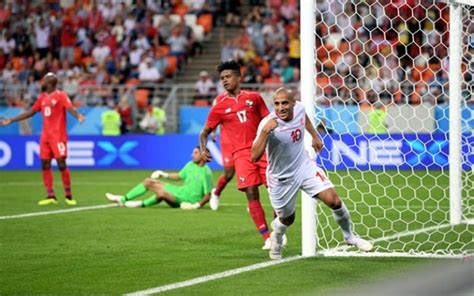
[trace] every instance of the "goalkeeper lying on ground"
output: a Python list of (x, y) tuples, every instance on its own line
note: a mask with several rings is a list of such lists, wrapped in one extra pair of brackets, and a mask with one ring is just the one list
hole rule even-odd
[[(192, 161), (188, 162), (178, 173), (167, 173), (159, 170), (152, 173), (151, 178), (147, 178), (123, 196), (106, 193), (106, 198), (110, 201), (118, 203), (119, 205), (133, 208), (140, 207), (146, 207), (157, 204), (164, 200), (170, 206), (175, 208), (179, 207), (182, 209), (198, 209), (207, 203), (210, 198), (211, 191), (214, 186), (212, 179), (212, 173), (210, 169), (202, 158), (199, 146), (193, 149), (192, 156)], [(159, 177), (171, 180), (184, 180), (184, 185), (178, 186), (158, 181)], [(134, 201), (133, 199), (143, 195), (149, 190), (154, 193), (152, 196), (142, 201)]]

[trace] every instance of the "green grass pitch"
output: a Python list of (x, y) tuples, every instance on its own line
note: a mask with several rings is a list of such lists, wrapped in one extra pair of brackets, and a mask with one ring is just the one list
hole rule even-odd
[[(247, 213), (245, 196), (237, 191), (233, 180), (224, 191), (220, 209), (215, 212), (206, 207), (195, 211), (172, 210), (164, 204), (144, 209), (106, 208), (59, 214), (11, 219), (0, 219), (0, 294), (119, 294), (137, 291), (174, 283), (267, 261), (268, 253), (260, 249), (263, 243)], [(405, 258), (329, 258), (317, 257), (291, 262), (167, 292), (170, 295), (194, 294), (203, 295), (257, 295), (267, 294), (282, 295), (298, 294), (326, 295), (328, 290), (370, 282), (384, 277), (388, 274), (437, 260)], [(450, 216), (444, 212), (450, 201), (432, 196), (425, 201), (411, 196), (423, 193), (423, 188), (410, 189), (402, 183), (430, 182), (436, 178), (447, 179), (445, 175), (438, 173), (416, 177), (412, 180), (401, 178), (399, 172), (389, 172), (379, 176), (376, 171), (368, 174), (354, 173), (329, 174), (335, 184), (344, 183), (346, 188), (337, 190), (345, 198), (350, 210), (359, 209), (353, 216), (359, 234), (372, 238), (430, 225), (431, 220), (442, 223)], [(66, 209), (70, 208), (63, 203), (61, 177), (55, 172), (55, 188), (60, 204), (40, 207), (36, 202), (44, 196), (40, 171), (1, 171), (0, 176), (0, 216)], [(104, 192), (123, 193), (148, 175), (150, 171), (90, 171), (72, 170), (73, 192), (79, 207), (108, 204), (104, 197)], [(437, 237), (433, 237), (436, 241), (421, 248), (442, 248), (448, 245), (472, 251), (472, 225), (463, 229), (444, 233)], [(301, 250), (301, 221), (298, 207), (297, 220), (288, 232), (289, 244), (284, 253), (284, 257), (299, 255)], [(407, 239), (406, 244), (394, 241), (377, 243), (383, 248), (400, 248), (428, 239), (423, 235)], [(272, 215), (266, 191), (261, 189), (262, 198), (268, 221)], [(335, 227), (332, 223), (318, 230), (328, 237), (332, 237)], [(413, 219), (415, 214), (420, 223), (408, 226), (398, 225), (407, 219)], [(326, 246), (333, 247), (341, 237), (337, 232)], [(403, 206), (424, 207), (429, 210), (416, 213)], [(389, 190), (402, 196), (393, 200), (384, 197)], [(398, 186), (379, 186), (383, 178)], [(397, 211), (385, 211), (384, 207), (396, 206)], [(363, 203), (376, 203), (378, 207), (366, 207)], [(439, 187), (439, 195), (445, 194), (447, 189)], [(373, 218), (382, 213), (386, 214), (382, 220)], [(467, 208), (472, 209), (472, 201), (468, 201)], [(220, 172), (214, 172), (215, 181)], [(330, 215), (325, 209), (321, 215)], [(368, 180), (362, 184), (361, 178)]]

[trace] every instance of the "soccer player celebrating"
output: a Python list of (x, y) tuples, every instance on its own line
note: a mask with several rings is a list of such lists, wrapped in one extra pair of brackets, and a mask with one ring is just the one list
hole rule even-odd
[(67, 152), (66, 112), (66, 110), (72, 115), (81, 123), (85, 120), (84, 116), (78, 112), (69, 99), (66, 93), (57, 89), (58, 79), (56, 75), (50, 72), (43, 77), (42, 84), (42, 92), (31, 109), (15, 117), (8, 119), (2, 119), (1, 125), (7, 125), (13, 122), (24, 120), (36, 114), (37, 112), (41, 112), (43, 116), (43, 125), (40, 140), (40, 155), (42, 166), (42, 172), (43, 182), (47, 192), (47, 198), (39, 201), (39, 205), (57, 204), (57, 200), (53, 188), (53, 177), (51, 167), (51, 160), (55, 158), (60, 171), (66, 197), (65, 201), (67, 205), (76, 205), (76, 201), (72, 197), (70, 172), (66, 164)]
[(248, 209), (255, 225), (265, 241), (264, 249), (268, 249), (270, 241), (268, 239), (270, 234), (268, 228), (265, 218), (265, 214), (259, 199), (259, 195), (258, 186), (266, 183), (265, 172), (267, 163), (265, 157), (257, 162), (252, 162), (250, 158), (252, 142), (256, 135), (258, 124), (269, 112), (262, 98), (258, 93), (249, 91), (244, 91), (240, 89), (240, 67), (238, 63), (234, 61), (228, 61), (220, 64), (217, 69), (226, 92), (215, 99), (215, 103), (208, 115), (207, 122), (200, 135), (200, 143), (201, 151), (205, 160), (208, 161), (212, 158), (206, 146), (208, 136), (219, 124), (228, 133), (230, 142), (232, 149), (232, 158), (235, 164), (235, 169), (237, 177), (237, 185), (238, 189), (245, 192), (248, 202)]
[[(211, 189), (213, 188), (212, 173), (202, 156), (198, 146), (193, 149), (192, 156), (192, 161), (188, 162), (182, 170), (178, 173), (167, 173), (159, 170), (152, 173), (151, 178), (147, 178), (141, 183), (136, 186), (123, 196), (106, 193), (106, 198), (110, 201), (115, 202), (122, 206), (133, 208), (146, 207), (154, 205), (164, 201), (172, 207), (177, 207), (188, 210), (201, 208), (209, 201)], [(161, 177), (171, 180), (184, 180), (184, 185), (180, 186), (169, 184), (156, 180)], [(152, 196), (142, 201), (134, 201), (133, 199), (143, 195), (149, 190), (154, 193)]]
[(283, 236), (289, 226), (293, 224), (295, 217), (295, 206), (298, 192), (300, 188), (314, 198), (318, 198), (332, 209), (334, 218), (341, 228), (345, 240), (348, 244), (353, 245), (364, 251), (370, 251), (373, 247), (371, 243), (359, 237), (352, 232), (350, 216), (348, 210), (337, 194), (332, 183), (326, 176), (323, 170), (316, 165), (308, 156), (304, 148), (304, 130), (308, 130), (312, 137), (312, 147), (318, 152), (322, 149), (323, 145), (317, 133), (306, 114), (302, 104), (296, 103), (291, 92), (285, 88), (279, 88), (275, 93), (273, 99), (274, 111), (260, 122), (257, 135), (252, 147), (252, 160), (257, 161), (263, 156), (266, 149), (269, 164), (267, 170), (268, 189), (271, 203), (277, 214), (271, 225), (273, 230), (270, 239), (270, 249), (269, 254), (271, 259), (282, 259), (282, 246)]

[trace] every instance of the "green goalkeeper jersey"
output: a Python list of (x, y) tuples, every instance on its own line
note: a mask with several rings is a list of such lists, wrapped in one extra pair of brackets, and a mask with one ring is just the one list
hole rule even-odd
[(209, 194), (214, 186), (212, 178), (212, 173), (208, 165), (200, 166), (194, 162), (190, 161), (180, 170), (179, 175), (184, 181), (184, 184), (181, 186), (174, 186), (170, 184), (166, 184), (165, 190), (171, 193), (176, 197), (178, 202), (186, 201), (187, 202), (195, 203), (200, 201), (204, 195)]

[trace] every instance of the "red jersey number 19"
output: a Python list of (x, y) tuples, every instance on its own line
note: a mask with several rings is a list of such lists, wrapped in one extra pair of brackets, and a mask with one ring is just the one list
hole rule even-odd
[(58, 150), (60, 154), (61, 155), (65, 155), (66, 149), (66, 147), (64, 143), (62, 142), (58, 142), (57, 145)]
[(51, 108), (48, 106), (47, 105), (44, 109), (44, 116), (49, 117), (51, 114)]
[(236, 113), (238, 118), (240, 119), (238, 120), (242, 123), (247, 121), (246, 112), (244, 109), (243, 111), (239, 111)]

